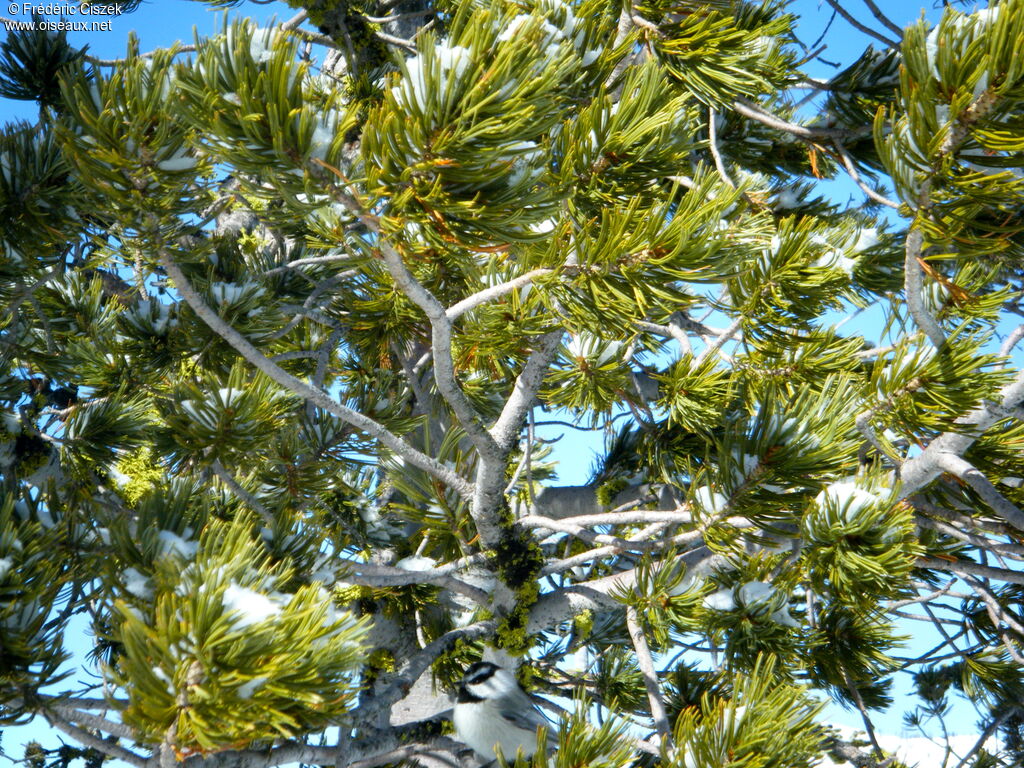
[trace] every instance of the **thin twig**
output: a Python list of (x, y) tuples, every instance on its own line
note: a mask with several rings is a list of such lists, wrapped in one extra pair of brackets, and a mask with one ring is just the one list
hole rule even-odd
[(863, 33), (872, 37), (886, 45), (889, 49), (899, 49), (899, 42), (890, 39), (873, 29), (863, 24), (857, 20), (839, 4), (838, 0), (826, 0), (830, 6), (850, 24)]
[(999, 633), (1002, 643), (1013, 660), (1019, 665), (1024, 665), (1024, 659), (1018, 651), (1006, 631), (1002, 630), (1001, 623), (1011, 628), (1020, 636), (1024, 635), (1024, 627), (1011, 616), (1006, 613), (995, 597), (982, 581), (968, 577), (964, 579), (982, 599), (986, 606), (986, 610), (994, 627)]
[[(346, 254), (338, 254), (319, 257), (313, 257), (298, 259), (268, 270), (262, 273), (265, 277), (296, 269), (302, 266), (315, 265), (336, 262), (348, 262), (353, 260), (353, 256)], [(358, 270), (349, 270), (341, 274), (345, 277), (350, 277), (358, 274)]]
[(959, 761), (954, 768), (964, 768), (970, 759), (984, 747), (985, 743), (1002, 725), (1007, 720), (1021, 709), (1015, 706), (1010, 706), (989, 724), (979, 737), (972, 747)]
[(277, 366), (207, 305), (167, 251), (161, 251), (161, 262), (181, 296), (206, 324), (240, 353), (246, 360), (284, 388), (312, 401), (318, 406), (365, 432), (402, 458), (448, 485), (464, 498), (472, 497), (473, 486), (444, 464), (418, 450), (374, 420), (337, 402), (327, 393), (313, 387)]
[(899, 204), (880, 194), (867, 185), (861, 178), (859, 173), (853, 160), (843, 144), (840, 140), (835, 139), (833, 143), (838, 153), (842, 163), (850, 177), (867, 196), (876, 202), (894, 209), (899, 209)]
[(877, 739), (867, 708), (859, 691), (844, 665), (840, 663), (840, 668), (842, 672), (845, 684), (857, 708), (861, 715), (868, 737), (872, 744), (878, 758), (884, 758), (884, 753)]
[(374, 36), (384, 42), (402, 48), (414, 54), (418, 52), (415, 45), (412, 41), (385, 33), (381, 31), (374, 32)]
[(1017, 571), (986, 566), (971, 561), (959, 560), (952, 562), (937, 558), (922, 557), (917, 559), (916, 566), (953, 573), (964, 576), (976, 576), (993, 579), (1009, 583), (1024, 584), (1024, 571)]
[(711, 342), (706, 347), (694, 361), (692, 367), (697, 368), (712, 354), (717, 351), (739, 331), (742, 325), (743, 317), (739, 316), (729, 326)]
[(924, 303), (924, 284), (923, 271), (920, 261), (923, 243), (923, 234), (920, 228), (915, 227), (907, 234), (905, 250), (905, 296), (908, 308), (918, 327), (926, 334), (937, 349), (943, 347), (947, 338), (941, 328)]
[(45, 717), (54, 727), (72, 737), (79, 743), (92, 748), (101, 753), (124, 761), (139, 768), (145, 768), (149, 764), (147, 759), (125, 748), (97, 736), (69, 722), (59, 715), (51, 710), (43, 713)]
[(773, 129), (789, 133), (799, 138), (812, 141), (859, 138), (870, 134), (872, 130), (866, 129), (853, 131), (849, 130), (810, 127), (793, 123), (768, 112), (755, 103), (744, 99), (737, 99), (732, 104), (733, 109), (743, 116), (761, 123)]
[(252, 494), (240, 485), (221, 463), (219, 459), (215, 459), (210, 466), (213, 472), (228, 488), (235, 495), (261, 516), (265, 522), (272, 525), (274, 521), (274, 517), (264, 505)]
[(873, 0), (864, 0), (865, 4), (878, 21), (884, 25), (900, 39), (903, 37), (903, 30), (883, 13)]
[(667, 715), (664, 699), (658, 683), (657, 672), (635, 607), (631, 605), (626, 605), (626, 623), (636, 655), (637, 664), (643, 677), (655, 729), (661, 739), (661, 743), (664, 747), (669, 740), (671, 732)]
[(716, 168), (721, 178), (726, 185), (732, 189), (736, 189), (736, 186), (730, 177), (726, 169), (718, 147), (717, 130), (716, 122), (717, 118), (717, 113), (713, 107), (708, 107), (708, 145)]
[(470, 310), (487, 302), (501, 297), (532, 283), (536, 278), (553, 273), (554, 270), (546, 268), (539, 268), (530, 271), (516, 278), (478, 292), (458, 302), (447, 309), (445, 313), (449, 321), (453, 321)]
[(1024, 532), (1024, 512), (1003, 496), (987, 477), (969, 462), (958, 455), (947, 453), (940, 453), (937, 457), (937, 461), (940, 467), (967, 482), (990, 507), (1008, 523), (1019, 530)]

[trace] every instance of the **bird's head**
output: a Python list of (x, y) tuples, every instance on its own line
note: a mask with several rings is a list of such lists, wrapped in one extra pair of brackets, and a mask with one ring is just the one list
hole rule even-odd
[(491, 662), (482, 661), (475, 663), (469, 667), (460, 682), (458, 690), (458, 701), (463, 703), (497, 699), (517, 689), (518, 684), (514, 676), (508, 671)]

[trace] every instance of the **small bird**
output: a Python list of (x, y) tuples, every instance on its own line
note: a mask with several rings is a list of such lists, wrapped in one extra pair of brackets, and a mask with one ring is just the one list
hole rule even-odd
[[(453, 721), (458, 738), (484, 760), (493, 760), (499, 750), (507, 760), (514, 760), (519, 749), (525, 759), (536, 753), (538, 729), (552, 725), (537, 708), (532, 700), (521, 688), (512, 673), (492, 662), (476, 662), (468, 668), (458, 687), (457, 701), (453, 711)], [(557, 741), (549, 731), (548, 740), (549, 747), (554, 747)]]

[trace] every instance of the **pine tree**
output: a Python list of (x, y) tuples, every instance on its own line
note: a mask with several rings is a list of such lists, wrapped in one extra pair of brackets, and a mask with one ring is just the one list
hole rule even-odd
[[(103, 63), (54, 32), (12, 32), (0, 51), (0, 94), (39, 102), (38, 121), (6, 125), (0, 135), (0, 479), (0, 722), (44, 717), (77, 746), (30, 750), (34, 767), (115, 758), (134, 766), (437, 765), (446, 757), (476, 764), (449, 727), (447, 696), (467, 665), (484, 657), (515, 668), (527, 689), (561, 698), (557, 751), (532, 758), (537, 767), (798, 768), (830, 756), (857, 766), (891, 766), (871, 727), (900, 675), (911, 676), (918, 695), (909, 723), (943, 722), (955, 697), (973, 702), (985, 737), (960, 766), (1014, 766), (1024, 757), (1024, 538), (1024, 376), (1019, 368), (1024, 289), (1024, 0), (1005, 0), (974, 13), (954, 7), (901, 29), (868, 0), (863, 15), (877, 44), (828, 81), (812, 79), (784, 3), (734, 0), (452, 0), (355, 3), (309, 0), (293, 20), (262, 28), (233, 10), (220, 33), (188, 45)], [(576, 460), (537, 434), (546, 422), (603, 435), (603, 450), (586, 486), (559, 484), (559, 463)], [(821, 718), (822, 695), (862, 713), (868, 738), (846, 741)], [(851, 204), (831, 202), (819, 184), (851, 177), (860, 189)], [(926, 653), (907, 650), (907, 633), (940, 637)], [(89, 661), (69, 627), (91, 627)], [(98, 671), (84, 691), (75, 665)]]

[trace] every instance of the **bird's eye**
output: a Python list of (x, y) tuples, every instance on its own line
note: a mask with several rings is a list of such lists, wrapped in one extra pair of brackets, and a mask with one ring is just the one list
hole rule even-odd
[(465, 679), (466, 684), (472, 685), (482, 683), (491, 678), (494, 674), (496, 670), (495, 667), (485, 666), (474, 670), (470, 670)]

